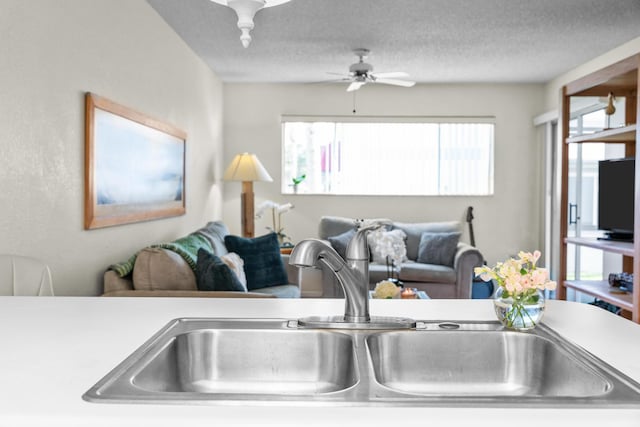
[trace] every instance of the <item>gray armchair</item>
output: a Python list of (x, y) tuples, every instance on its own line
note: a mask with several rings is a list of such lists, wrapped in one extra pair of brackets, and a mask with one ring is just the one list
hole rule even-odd
[[(399, 278), (406, 287), (416, 288), (427, 293), (430, 298), (441, 299), (447, 298), (464, 299), (470, 299), (472, 292), (473, 268), (482, 265), (483, 259), (482, 255), (475, 247), (463, 242), (458, 242), (452, 265), (427, 264), (417, 261), (422, 233), (446, 233), (460, 231), (462, 226), (461, 222), (404, 223), (394, 222), (385, 218), (385, 221), (392, 223), (391, 229), (401, 229), (406, 235), (407, 261), (402, 263), (396, 270)], [(326, 216), (321, 218), (319, 226), (319, 238), (333, 243), (334, 247), (340, 245), (339, 236), (355, 228), (355, 219), (339, 217)], [(323, 285), (322, 296), (339, 298), (343, 296), (342, 290), (331, 274), (323, 272), (322, 281)], [(386, 264), (371, 262), (369, 266), (369, 278), (371, 290), (378, 281), (388, 279), (388, 270)]]

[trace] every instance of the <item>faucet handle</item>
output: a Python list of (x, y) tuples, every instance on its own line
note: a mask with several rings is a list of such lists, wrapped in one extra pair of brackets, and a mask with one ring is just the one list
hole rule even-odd
[(384, 226), (390, 226), (392, 225), (391, 221), (387, 220), (371, 220), (357, 219), (356, 221), (357, 231), (372, 231), (380, 228)]
[(367, 241), (367, 236), (369, 232), (391, 224), (389, 221), (372, 221), (367, 223), (363, 220), (357, 220), (358, 229), (353, 238), (349, 241), (346, 252), (346, 258), (350, 260), (369, 260), (369, 249)]

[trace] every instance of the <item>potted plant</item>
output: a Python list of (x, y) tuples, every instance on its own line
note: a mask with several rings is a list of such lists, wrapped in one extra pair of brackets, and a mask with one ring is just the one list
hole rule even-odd
[(279, 243), (281, 247), (292, 247), (293, 245), (289, 237), (284, 232), (284, 228), (282, 218), (283, 214), (293, 209), (294, 205), (290, 203), (279, 204), (270, 200), (266, 200), (259, 205), (256, 215), (256, 218), (262, 218), (267, 210), (271, 210), (272, 223), (272, 227), (265, 227), (269, 230), (277, 234)]

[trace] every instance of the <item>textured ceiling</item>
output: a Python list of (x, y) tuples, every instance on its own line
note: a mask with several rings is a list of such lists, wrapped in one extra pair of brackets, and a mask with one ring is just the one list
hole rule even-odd
[(328, 72), (347, 73), (349, 65), (357, 60), (351, 49), (362, 47), (372, 50), (367, 62), (374, 65), (376, 71), (406, 71), (417, 82), (545, 82), (611, 49), (640, 36), (640, 0), (293, 0), (289, 3), (259, 11), (256, 16), (251, 45), (246, 49), (241, 46), (234, 10), (208, 0), (146, 0), (224, 82), (316, 82), (334, 78)]

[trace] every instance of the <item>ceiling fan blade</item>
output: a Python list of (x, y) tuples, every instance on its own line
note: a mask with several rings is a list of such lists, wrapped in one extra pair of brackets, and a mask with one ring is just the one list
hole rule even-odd
[(377, 72), (370, 74), (377, 79), (378, 78), (405, 78), (409, 77), (409, 74), (405, 72)]
[(411, 81), (392, 79), (382, 78), (378, 78), (374, 81), (377, 83), (406, 87), (411, 87), (415, 85), (415, 82)]
[(352, 82), (347, 89), (347, 92), (351, 92), (357, 90), (366, 83), (364, 82), (359, 82), (355, 81), (357, 82)]
[(350, 79), (346, 78), (342, 78), (340, 79), (334, 79), (318, 81), (308, 82), (308, 84), (326, 84), (339, 83), (352, 81)]
[(331, 75), (347, 77), (349, 77), (344, 74), (346, 73), (333, 72), (326, 72), (326, 74)]

